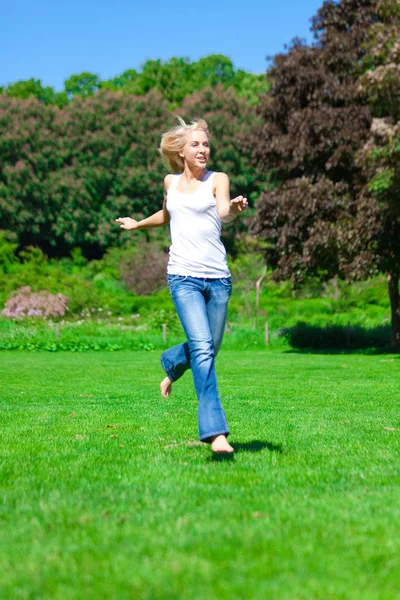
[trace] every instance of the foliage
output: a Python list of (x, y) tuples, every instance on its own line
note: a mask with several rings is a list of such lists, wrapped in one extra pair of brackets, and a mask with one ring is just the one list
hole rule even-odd
[[(243, 195), (248, 198), (250, 208), (254, 207), (256, 199), (264, 188), (266, 184), (266, 178), (262, 169), (257, 168), (252, 162), (252, 149), (246, 143), (247, 138), (252, 130), (260, 121), (252, 107), (245, 101), (237, 96), (232, 88), (225, 89), (222, 84), (218, 84), (214, 89), (208, 88), (187, 97), (177, 113), (189, 121), (194, 117), (204, 118), (208, 124), (211, 135), (211, 152), (210, 169), (227, 173), (230, 177), (231, 191), (231, 196)], [(222, 234), (223, 241), (229, 253), (237, 253), (236, 241), (241, 232), (247, 231), (249, 218), (246, 214), (223, 227)]]
[[(400, 304), (398, 290), (398, 276), (400, 260), (397, 178), (394, 171), (397, 158), (389, 164), (383, 160), (382, 168), (370, 176), (360, 158), (366, 151), (374, 127), (372, 105), (378, 101), (375, 97), (376, 86), (370, 91), (361, 72), (372, 65), (375, 47), (371, 40), (377, 31), (384, 31), (385, 20), (381, 8), (384, 3), (371, 0), (344, 0), (339, 3), (325, 2), (312, 23), (317, 42), (310, 47), (296, 40), (286, 54), (276, 56), (269, 74), (272, 82), (271, 94), (262, 99), (258, 111), (264, 123), (255, 130), (248, 142), (255, 147), (255, 156), (260, 166), (271, 169), (275, 188), (264, 192), (259, 202), (254, 230), (267, 244), (265, 252), (268, 264), (275, 268), (275, 277), (299, 282), (309, 275), (327, 280), (336, 275), (351, 280), (367, 277), (378, 271), (387, 272), (391, 283), (393, 342), (400, 345)], [(396, 45), (382, 45), (392, 58), (397, 55)], [(393, 77), (387, 77), (388, 90), (386, 97), (393, 93)], [(379, 202), (387, 189), (393, 201)], [(390, 21), (398, 19), (398, 12)], [(379, 62), (382, 58), (378, 47)]]
[(247, 293), (251, 287), (254, 287), (255, 283), (262, 275), (266, 267), (264, 257), (260, 246), (255, 239), (248, 234), (239, 237), (237, 245), (237, 254), (234, 259), (230, 261), (229, 266), (236, 289), (242, 292)]
[(123, 330), (120, 322), (111, 324), (103, 319), (99, 322), (94, 319), (98, 315), (94, 314), (92, 318), (88, 318), (73, 322), (62, 321), (57, 324), (50, 321), (38, 322), (16, 321), (9, 323), (0, 322), (0, 350), (27, 350), (31, 352), (43, 351), (48, 352), (84, 352), (105, 350), (109, 352), (114, 352), (124, 349), (132, 351), (143, 350), (151, 351), (158, 347), (162, 347), (161, 335), (142, 331), (137, 327), (127, 326)]
[[(179, 334), (182, 342), (183, 332), (176, 310), (173, 308), (166, 309), (165, 307), (160, 309), (151, 311), (146, 319), (149, 330), (161, 332), (164, 326), (166, 327), (167, 340), (172, 333), (174, 335)], [(168, 346), (173, 344), (168, 342)]]
[(75, 97), (87, 97), (92, 96), (99, 90), (100, 86), (100, 78), (96, 75), (86, 72), (84, 72), (78, 75), (73, 75), (68, 79), (64, 82), (65, 90), (68, 98), (71, 99)]
[(369, 200), (369, 212), (375, 216), (374, 228), (375, 256), (379, 270), (388, 273), (389, 294), (391, 302), (393, 341), (400, 348), (400, 170), (399, 166), (400, 152), (400, 42), (400, 11), (398, 3), (391, 0), (383, 0), (378, 3), (379, 21), (369, 28), (369, 36), (366, 43), (366, 53), (360, 66), (360, 87), (367, 96), (372, 107), (374, 117), (368, 142), (358, 154), (358, 163), (367, 179), (364, 194)]
[[(135, 246), (110, 247), (102, 259), (86, 261), (78, 250), (74, 249), (70, 258), (50, 259), (38, 248), (30, 247), (16, 254), (14, 248), (7, 243), (7, 276), (0, 279), (0, 302), (5, 302), (14, 291), (23, 286), (30, 286), (35, 293), (44, 288), (53, 294), (61, 293), (68, 296), (69, 316), (80, 315), (84, 312), (97, 310), (107, 316), (110, 311), (115, 317), (139, 313), (143, 315), (164, 310), (168, 312), (174, 308), (166, 284), (165, 272), (161, 274), (163, 285), (159, 291), (151, 296), (134, 295), (121, 280), (121, 265), (127, 262), (134, 264)], [(295, 301), (304, 301), (303, 314), (308, 300), (317, 299), (336, 303), (332, 311), (347, 312), (350, 307), (357, 307), (361, 310), (373, 305), (382, 307), (384, 315), (388, 307), (388, 300), (384, 292), (384, 281), (382, 277), (375, 280), (359, 282), (350, 286), (336, 278), (324, 284), (316, 278), (309, 278), (299, 289), (293, 289), (289, 281), (277, 283), (273, 278), (273, 271), (268, 270), (261, 286), (260, 309), (272, 312)], [(235, 312), (250, 316), (254, 313), (255, 306), (254, 297), (255, 283), (265, 272), (262, 245), (249, 235), (242, 235), (238, 242), (238, 253), (234, 260), (230, 260), (230, 268), (233, 276), (234, 290), (231, 307), (236, 306)], [(138, 235), (137, 242), (141, 245), (140, 260), (152, 251), (158, 261), (162, 260), (163, 240)], [(143, 274), (139, 268), (138, 281)], [(320, 309), (310, 308), (319, 313)]]
[(15, 82), (0, 90), (5, 92), (9, 97), (24, 99), (35, 98), (45, 104), (54, 104), (61, 107), (67, 103), (67, 97), (65, 92), (56, 93), (53, 88), (46, 86), (44, 88), (40, 80), (36, 80), (32, 78), (32, 79)]
[(16, 263), (18, 259), (15, 253), (16, 249), (18, 248), (18, 244), (14, 243), (9, 240), (9, 236), (7, 231), (0, 231), (0, 274), (7, 274), (12, 265)]
[[(272, 169), (276, 187), (264, 193), (258, 205), (256, 230), (267, 243), (266, 254), (268, 263), (276, 267), (275, 276), (283, 279), (290, 276), (293, 281), (299, 281), (306, 275), (320, 275), (328, 279), (337, 271), (343, 275), (356, 270), (352, 262), (358, 254), (355, 248), (357, 237), (345, 234), (357, 209), (357, 196), (361, 175), (355, 163), (354, 153), (367, 141), (371, 119), (365, 99), (358, 88), (354, 72), (363, 51), (365, 23), (371, 22), (375, 16), (371, 1), (355, 2), (325, 3), (314, 20), (313, 28), (318, 42), (310, 48), (296, 40), (286, 54), (277, 55), (269, 72), (272, 82), (271, 93), (262, 100), (258, 111), (264, 123), (255, 130), (250, 139), (255, 148), (256, 159), (263, 167)], [(356, 18), (362, 5), (362, 22)], [(368, 264), (364, 265), (363, 275), (368, 274)], [(352, 23), (351, 27), (345, 28), (344, 22)]]
[[(131, 233), (121, 231), (114, 221), (120, 215), (148, 216), (162, 206), (162, 181), (165, 173), (157, 150), (162, 132), (177, 122), (161, 97), (150, 91), (144, 98), (99, 90), (98, 94), (78, 99), (62, 110), (56, 107), (43, 105), (34, 100), (17, 100), (0, 94), (0, 227), (11, 231), (21, 246), (38, 245), (51, 255), (65, 256), (75, 247), (80, 247), (85, 258), (99, 257), (111, 244), (123, 244), (133, 237)], [(219, 86), (214, 92), (210, 89), (186, 99), (180, 113), (189, 118), (201, 114), (208, 119), (215, 139), (213, 151), (215, 169), (229, 172), (232, 183), (232, 193), (247, 195), (252, 203), (263, 185), (263, 176), (250, 162), (251, 151), (243, 150), (243, 141), (257, 121), (254, 110), (232, 91)], [(227, 230), (228, 246), (233, 246), (238, 224)]]
[[(235, 70), (231, 61), (222, 55), (214, 55), (193, 63), (185, 59), (172, 59), (167, 63), (147, 61), (140, 75), (131, 69), (113, 82), (104, 83), (94, 74), (84, 73), (70, 77), (65, 83), (65, 91), (56, 98), (37, 81), (20, 82), (10, 87), (10, 93), (0, 95), (0, 228), (8, 229), (21, 246), (37, 245), (52, 255), (64, 256), (78, 246), (86, 257), (99, 257), (112, 244), (125, 242), (131, 236), (114, 225), (114, 218), (122, 214), (149, 215), (161, 206), (163, 169), (157, 150), (161, 133), (176, 122), (170, 109), (184, 103), (176, 112), (189, 119), (200, 115), (208, 119), (215, 138), (214, 166), (218, 170), (227, 170), (231, 178), (233, 195), (244, 194), (252, 204), (263, 186), (263, 177), (250, 163), (250, 152), (243, 149), (242, 141), (258, 119), (250, 105), (267, 87), (264, 76), (257, 76)], [(236, 233), (246, 227), (244, 220), (239, 220), (224, 230), (224, 238), (229, 250), (233, 249)]]
[[(54, 258), (50, 259), (40, 248), (31, 246), (17, 252), (16, 244), (8, 242), (9, 235), (4, 231), (2, 239), (6, 240), (4, 255), (8, 270), (7, 276), (0, 279), (0, 299), (23, 285), (29, 285), (36, 291), (45, 287), (53, 293), (57, 293), (61, 288), (79, 286), (78, 282), (88, 283), (99, 291), (132, 296), (121, 279), (121, 264), (138, 251), (132, 243), (128, 243), (123, 246), (110, 246), (102, 258), (89, 261), (82, 256), (80, 249), (74, 248), (71, 252), (71, 256), (58, 259)], [(309, 277), (299, 288), (293, 288), (289, 281), (279, 282), (274, 281), (274, 272), (269, 268), (267, 277), (263, 285), (268, 299), (279, 297), (318, 297), (328, 292), (335, 296), (358, 298), (364, 289), (363, 301), (374, 300), (375, 289), (366, 282), (358, 282), (351, 287), (337, 278), (325, 283), (316, 278)], [(229, 264), (233, 277), (235, 291), (244, 292), (250, 283), (254, 284), (264, 271), (265, 263), (263, 256), (264, 244), (249, 234), (243, 234), (238, 239), (238, 252), (235, 258), (229, 258)], [(161, 254), (165, 248), (166, 240), (152, 235), (148, 237), (139, 231), (134, 238), (142, 249), (138, 254), (145, 254), (149, 251)], [(141, 297), (140, 302), (152, 303), (154, 298)], [(380, 294), (382, 278), (379, 278)], [(166, 285), (163, 291), (168, 295)], [(165, 272), (163, 276), (166, 284)]]
[(170, 113), (159, 97), (151, 94), (144, 98), (101, 92), (97, 96), (83, 100), (78, 100), (63, 110), (50, 106), (44, 106), (33, 100), (23, 101), (0, 96), (0, 153), (2, 160), (0, 179), (0, 226), (14, 232), (21, 245), (36, 244), (62, 255), (79, 245), (84, 253), (95, 254), (115, 241), (128, 239), (128, 233), (122, 234), (113, 221), (119, 214), (150, 213), (159, 208), (162, 202), (161, 187), (163, 169), (158, 157), (157, 148), (162, 130), (172, 121)]
[(66, 313), (68, 298), (62, 294), (52, 294), (44, 289), (34, 293), (29, 286), (25, 286), (15, 291), (7, 301), (5, 307), (1, 313), (5, 316), (11, 318), (37, 317), (50, 318), (64, 317)]
[(214, 87), (218, 84), (232, 88), (240, 97), (244, 98), (252, 105), (257, 104), (260, 95), (268, 91), (269, 85), (265, 76), (254, 74), (235, 68), (231, 60), (223, 54), (210, 55), (193, 62), (186, 58), (172, 58), (168, 61), (154, 60), (149, 60), (144, 63), (140, 71), (133, 69), (128, 69), (121, 74), (111, 79), (102, 81), (98, 75), (88, 72), (84, 72), (70, 76), (64, 83), (64, 90), (57, 93), (50, 87), (43, 87), (40, 81), (32, 79), (11, 84), (2, 89), (10, 96), (23, 99), (35, 98), (46, 104), (55, 104), (60, 107), (67, 105), (72, 99), (92, 97), (100, 90), (105, 90), (138, 96), (146, 95), (150, 91), (157, 93), (169, 104), (170, 108), (175, 108), (180, 105), (185, 98), (195, 92), (207, 87)]
[(208, 124), (211, 135), (211, 155), (210, 166), (213, 170), (226, 172), (230, 176), (232, 197), (241, 194), (248, 197), (251, 207), (263, 188), (265, 181), (262, 171), (252, 164), (251, 157), (251, 150), (245, 144), (245, 140), (254, 127), (258, 125), (260, 121), (255, 112), (244, 100), (239, 98), (232, 89), (226, 89), (220, 84), (213, 89), (208, 88), (187, 97), (177, 113), (185, 119), (190, 120), (197, 117), (205, 119)]
[(72, 259), (50, 260), (37, 248), (29, 248), (17, 254), (8, 254), (9, 265), (7, 269), (7, 277), (0, 277), (0, 304), (5, 303), (16, 290), (22, 287), (29, 286), (35, 293), (45, 289), (56, 295), (60, 293), (68, 297), (68, 316), (78, 315), (88, 308), (99, 308), (121, 314), (131, 314), (134, 295), (124, 291), (121, 281), (112, 279), (106, 268), (103, 273), (91, 270), (88, 265), (75, 265)]
[[(14, 264), (8, 275), (0, 280), (0, 296), (7, 300), (12, 290), (24, 285), (30, 285), (35, 292), (47, 287), (53, 294), (61, 293), (68, 297), (67, 319), (61, 322), (57, 339), (52, 321), (46, 325), (34, 319), (12, 320), (8, 319), (0, 320), (0, 347), (4, 349), (20, 349), (58, 351), (63, 350), (81, 351), (95, 349), (151, 349), (163, 347), (163, 324), (167, 324), (167, 344), (182, 342), (183, 334), (166, 285), (153, 296), (137, 296), (128, 291), (120, 280), (119, 269), (124, 257), (133, 256), (130, 248), (111, 248), (102, 260), (76, 265), (74, 261), (82, 262), (82, 257), (74, 251), (74, 259), (50, 260), (36, 249), (25, 250), (22, 262)], [(294, 290), (288, 282), (278, 283), (273, 280), (273, 272), (268, 272), (262, 284), (259, 307), (256, 311), (255, 282), (264, 273), (263, 258), (255, 241), (247, 236), (241, 240), (240, 251), (231, 266), (234, 281), (233, 294), (229, 308), (228, 324), (224, 344), (228, 348), (265, 348), (264, 327), (268, 320), (271, 345), (282, 344), (280, 336), (283, 329), (293, 328), (300, 319), (315, 327), (339, 326), (345, 328), (350, 321), (352, 328), (359, 327), (364, 330), (388, 325), (388, 299), (384, 289), (385, 283), (383, 277), (349, 286), (337, 279), (322, 285), (318, 279), (309, 279), (303, 287)]]
[(160, 290), (166, 283), (166, 271), (168, 259), (167, 253), (155, 242), (148, 242), (141, 237), (132, 248), (132, 250), (125, 252), (120, 263), (120, 277), (126, 287), (137, 295), (150, 295)]

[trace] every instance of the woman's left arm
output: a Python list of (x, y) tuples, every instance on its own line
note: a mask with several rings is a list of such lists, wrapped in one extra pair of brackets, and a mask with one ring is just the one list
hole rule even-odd
[(248, 207), (248, 200), (242, 196), (239, 196), (231, 200), (230, 197), (230, 190), (229, 177), (224, 173), (216, 173), (214, 179), (214, 192), (217, 204), (217, 213), (223, 223), (228, 223), (234, 220), (238, 214), (239, 214)]

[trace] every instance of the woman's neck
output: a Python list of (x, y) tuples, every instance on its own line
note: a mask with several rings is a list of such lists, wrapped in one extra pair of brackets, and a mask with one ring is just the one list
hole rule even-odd
[(207, 173), (207, 169), (203, 168), (192, 170), (191, 170), (186, 164), (183, 172), (182, 175), (187, 184), (189, 184), (192, 182), (196, 180), (198, 181), (202, 181)]

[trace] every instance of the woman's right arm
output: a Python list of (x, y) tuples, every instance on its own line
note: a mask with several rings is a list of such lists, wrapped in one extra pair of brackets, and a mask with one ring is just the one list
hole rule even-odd
[(166, 204), (167, 192), (172, 180), (173, 175), (167, 175), (164, 180), (164, 195), (163, 208), (152, 215), (139, 221), (129, 217), (121, 217), (115, 220), (118, 223), (120, 223), (120, 228), (127, 230), (137, 230), (154, 228), (169, 224), (170, 220), (169, 214), (166, 208)]

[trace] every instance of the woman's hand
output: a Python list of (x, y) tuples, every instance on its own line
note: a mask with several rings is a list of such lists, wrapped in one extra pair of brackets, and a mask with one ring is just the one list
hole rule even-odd
[(243, 197), (241, 195), (231, 200), (230, 201), (230, 210), (231, 214), (236, 216), (238, 214), (242, 212), (247, 208), (248, 208), (248, 202), (247, 198)]
[(127, 230), (137, 229), (138, 227), (138, 221), (129, 217), (125, 217), (123, 218), (119, 218), (115, 220), (115, 222), (120, 223), (121, 223), (120, 228)]
[(248, 203), (247, 199), (241, 195), (231, 200), (230, 197), (230, 188), (228, 176), (224, 173), (216, 173), (214, 180), (215, 187), (213, 192), (216, 199), (218, 215), (222, 222), (227, 223), (231, 222), (248, 207)]

